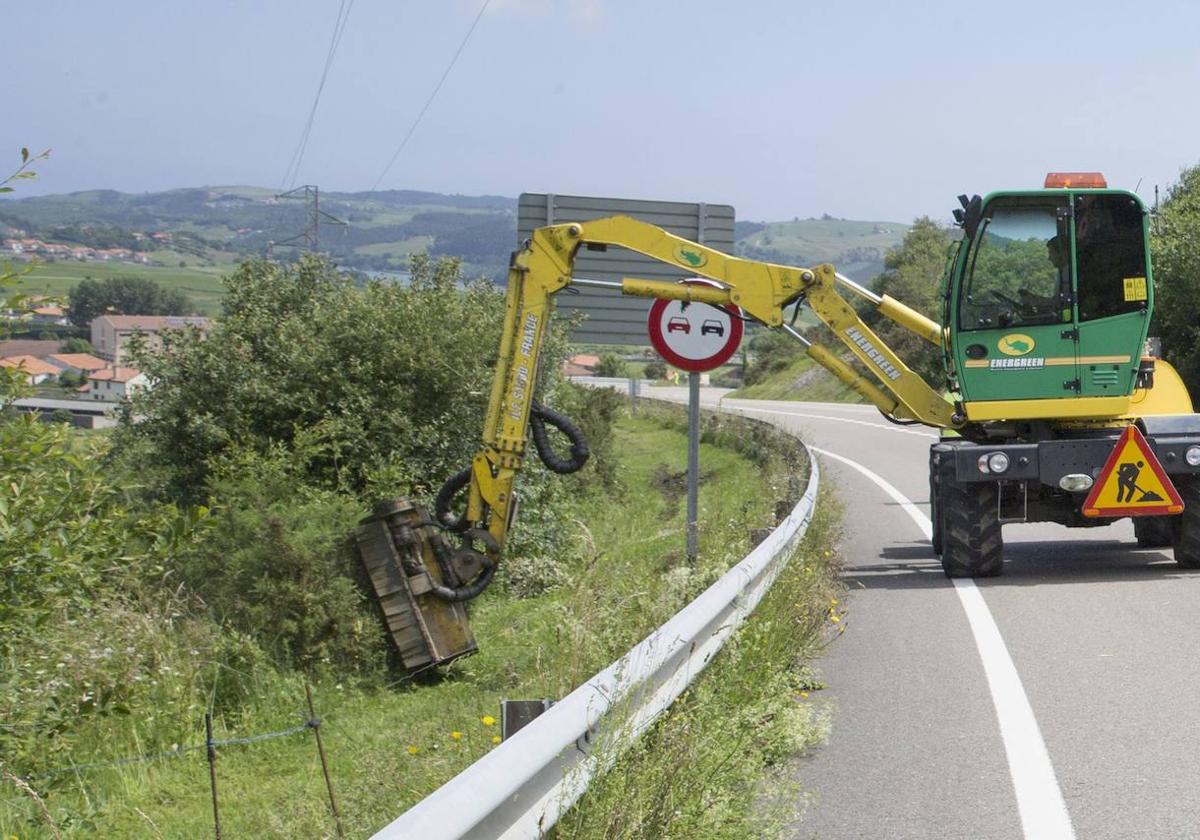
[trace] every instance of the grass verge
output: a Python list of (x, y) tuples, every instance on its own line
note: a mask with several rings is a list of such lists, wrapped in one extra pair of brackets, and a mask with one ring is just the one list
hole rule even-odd
[(559, 840), (594, 838), (767, 838), (782, 835), (804, 809), (804, 792), (786, 770), (785, 759), (823, 740), (829, 728), (828, 715), (809, 701), (810, 693), (822, 687), (808, 665), (831, 635), (839, 633), (842, 619), (834, 553), (840, 513), (830, 491), (824, 490), (807, 535), (751, 618), (727, 643), (702, 677), (678, 699), (653, 729), (586, 792), (575, 808), (558, 824)]
[[(748, 529), (772, 523), (775, 504), (795, 484), (796, 460), (778, 453), (764, 427), (718, 418), (707, 418), (702, 449), (700, 561), (690, 565), (683, 557), (685, 443), (681, 411), (643, 405), (638, 417), (622, 419), (615, 432), (623, 488), (618, 494), (597, 492), (579, 509), (563, 512), (562, 522), (578, 539), (577, 559), (557, 586), (535, 597), (516, 598), (509, 585), (538, 578), (537, 559), (511, 560), (501, 583), (472, 605), (472, 624), (482, 651), (447, 668), (441, 675), (385, 685), (316, 684), (316, 702), (347, 837), (367, 836), (492, 748), (500, 698), (561, 697), (669, 617), (746, 553)], [(51, 824), (65, 836), (197, 837), (213, 831), (208, 771), (203, 749), (156, 761), (35, 778), (30, 792), (0, 779), (0, 837), (51, 837)], [(321, 769), (311, 734), (303, 731), (272, 740), (220, 749), (217, 766), (222, 826), (225, 836), (333, 836)], [(237, 676), (246, 694), (236, 711), (217, 716), (215, 736), (229, 738), (287, 729), (306, 719), (302, 681), (266, 670)], [(78, 765), (141, 753), (139, 730), (150, 728), (155, 709), (137, 709), (107, 724), (113, 736), (88, 753), (70, 756)], [(185, 746), (204, 742), (200, 719), (178, 739)]]

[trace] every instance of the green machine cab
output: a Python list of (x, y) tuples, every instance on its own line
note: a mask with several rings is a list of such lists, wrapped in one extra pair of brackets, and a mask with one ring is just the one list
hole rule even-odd
[(1139, 198), (1128, 191), (1107, 189), (1101, 176), (1075, 177), (1082, 184), (1060, 186), (1068, 177), (1050, 175), (1044, 190), (997, 192), (967, 201), (959, 215), (965, 231), (945, 282), (943, 324), (952, 326), (945, 349), (947, 365), (969, 420), (1120, 416), (1137, 386), (1147, 383), (1142, 354), (1153, 305), (1153, 287), (1148, 242), (1148, 215)]

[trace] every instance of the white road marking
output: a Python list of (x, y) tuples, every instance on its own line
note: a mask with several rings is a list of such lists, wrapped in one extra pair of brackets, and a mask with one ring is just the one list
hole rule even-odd
[(841, 423), (854, 424), (928, 438), (934, 438), (938, 436), (929, 430), (919, 430), (890, 424), (870, 422), (842, 417), (834, 417), (818, 414), (799, 412), (780, 409), (769, 409), (753, 408), (734, 403), (724, 404), (724, 408), (742, 411), (826, 420)]
[[(1072, 840), (1075, 833), (1037, 722), (1014, 664), (991, 613), (974, 581), (969, 579), (953, 579), (954, 586), (973, 633), (989, 685), (1001, 732), (1025, 837), (1029, 840)], [(894, 499), (913, 520), (928, 540), (932, 537), (931, 520), (895, 487), (870, 469), (852, 460), (820, 448), (812, 447), (813, 451), (856, 469)]]

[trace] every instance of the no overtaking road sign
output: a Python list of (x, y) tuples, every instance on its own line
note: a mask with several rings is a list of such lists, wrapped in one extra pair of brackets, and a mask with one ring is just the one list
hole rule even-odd
[[(666, 362), (685, 371), (700, 372), (711, 370), (725, 363), (736, 351), (743, 334), (743, 325), (739, 310), (731, 305), (719, 307), (703, 303), (658, 299), (651, 307), (648, 318), (649, 337), (653, 346)], [(700, 279), (686, 282), (708, 282)]]

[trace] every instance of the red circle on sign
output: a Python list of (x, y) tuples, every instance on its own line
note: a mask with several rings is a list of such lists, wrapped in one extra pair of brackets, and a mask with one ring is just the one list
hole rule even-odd
[(668, 316), (668, 308), (680, 302), (658, 298), (651, 307), (648, 318), (648, 330), (651, 344), (664, 360), (673, 366), (689, 372), (701, 372), (711, 370), (727, 362), (734, 355), (743, 335), (743, 324), (740, 309), (731, 305), (718, 306), (695, 302), (688, 304), (688, 308), (695, 307), (700, 311), (711, 308), (728, 315), (729, 325), (728, 335), (723, 335), (723, 341), (717, 349), (698, 357), (684, 355), (671, 346), (669, 337), (672, 332), (679, 331), (689, 334), (694, 326), (703, 332), (710, 328), (703, 320), (698, 326), (678, 315)]

